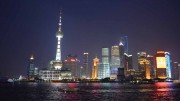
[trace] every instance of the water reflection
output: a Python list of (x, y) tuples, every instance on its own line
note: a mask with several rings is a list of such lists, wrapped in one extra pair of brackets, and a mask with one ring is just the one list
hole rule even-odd
[(173, 88), (173, 83), (165, 82), (159, 82), (155, 83), (155, 85), (154, 90), (156, 91), (154, 91), (152, 99), (155, 101), (159, 100), (162, 101), (173, 101), (174, 100), (174, 96), (175, 92), (174, 92), (176, 88)]
[[(55, 100), (55, 101), (59, 100), (59, 101), (63, 100), (78, 101), (86, 101), (91, 100), (98, 101), (96, 100), (103, 101), (115, 101), (145, 101), (172, 101), (177, 100), (175, 101), (180, 101), (180, 84), (161, 82), (160, 83), (150, 84), (130, 84), (110, 83), (24, 83), (20, 84), (8, 85), (0, 86), (0, 101), (5, 101), (1, 99), (5, 99), (11, 101), (15, 99), (25, 101), (40, 101), (38, 100), (44, 101)], [(76, 88), (80, 89), (80, 91), (70, 92), (63, 92), (59, 91), (59, 89), (66, 88), (68, 87)]]

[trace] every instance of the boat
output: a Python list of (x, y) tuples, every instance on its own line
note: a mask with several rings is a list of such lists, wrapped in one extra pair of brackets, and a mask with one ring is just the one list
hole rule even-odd
[(8, 79), (7, 82), (10, 83), (14, 83), (14, 80), (12, 79)]

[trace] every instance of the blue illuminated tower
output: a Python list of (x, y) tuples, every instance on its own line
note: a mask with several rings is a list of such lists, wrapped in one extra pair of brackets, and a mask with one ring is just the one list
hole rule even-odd
[(169, 52), (165, 52), (166, 64), (166, 66), (167, 78), (172, 78), (171, 71), (170, 56), (170, 53)]

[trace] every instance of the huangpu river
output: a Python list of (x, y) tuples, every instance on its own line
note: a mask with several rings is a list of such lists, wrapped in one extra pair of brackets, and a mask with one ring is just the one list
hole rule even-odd
[(152, 84), (142, 84), (112, 83), (41, 83), (31, 82), (27, 82), (25, 83), (16, 83), (0, 84), (0, 101), (180, 101), (180, 83), (164, 82), (159, 82)]

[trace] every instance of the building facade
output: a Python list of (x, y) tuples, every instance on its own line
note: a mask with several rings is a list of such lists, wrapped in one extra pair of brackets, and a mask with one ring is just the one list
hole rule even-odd
[(34, 59), (33, 55), (32, 55), (29, 60), (29, 64), (27, 70), (27, 79), (30, 80), (34, 80), (34, 74), (35, 68), (34, 63)]
[(119, 50), (119, 46), (112, 46), (111, 51), (111, 56), (110, 69), (110, 79), (117, 79), (118, 71), (119, 66), (120, 68), (120, 63)]
[(125, 55), (124, 57), (125, 49), (124, 44), (121, 42), (120, 42), (119, 46), (119, 50), (120, 64), (120, 68), (124, 68), (125, 66)]
[(172, 79), (174, 80), (178, 80), (179, 78), (179, 74), (180, 72), (179, 71), (180, 69), (178, 65), (178, 62), (171, 62), (171, 66), (172, 74)]
[(167, 78), (172, 78), (171, 71), (170, 56), (170, 53), (169, 52), (165, 52), (166, 64), (166, 66)]
[(128, 36), (123, 36), (121, 37), (120, 38), (120, 43), (122, 43), (124, 47), (124, 53), (129, 54), (128, 51)]
[(40, 70), (39, 73), (40, 78), (46, 81), (56, 81), (63, 80), (61, 78), (60, 71), (61, 70)]
[(99, 59), (98, 60), (97, 55), (93, 60), (92, 74), (92, 79), (98, 79), (98, 71)]
[(151, 79), (157, 78), (156, 77), (156, 70), (155, 66), (154, 57), (151, 55), (147, 55), (147, 58), (150, 64), (150, 75)]
[(90, 71), (92, 71), (90, 67), (89, 69), (89, 53), (84, 53), (83, 56), (83, 69), (82, 74), (83, 78), (87, 78), (87, 79), (91, 78), (91, 76), (92, 72)]
[(102, 63), (99, 63), (98, 68), (98, 79), (109, 78), (110, 76), (110, 70), (109, 57), (109, 48), (102, 48)]
[(71, 75), (73, 79), (78, 78), (80, 78), (80, 67), (79, 62), (81, 61), (78, 60), (76, 55), (73, 55), (69, 54), (66, 58), (63, 63), (63, 65), (62, 69), (69, 69), (71, 71)]
[(137, 53), (138, 57), (138, 67), (139, 71), (141, 74), (142, 79), (150, 79), (150, 63), (148, 59), (147, 58), (146, 52), (139, 52)]
[(166, 67), (166, 61), (165, 54), (164, 50), (158, 50), (156, 53), (156, 77), (160, 79), (166, 79), (167, 77), (167, 69), (166, 71), (167, 67), (166, 69), (167, 65)]

